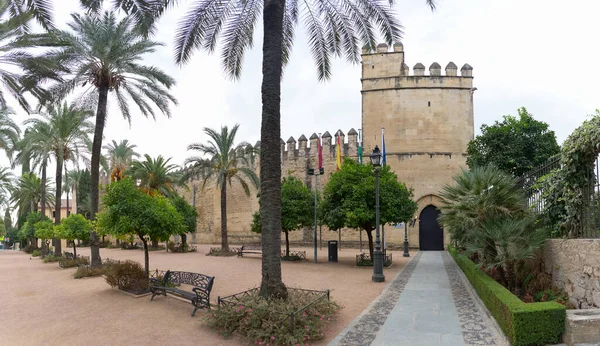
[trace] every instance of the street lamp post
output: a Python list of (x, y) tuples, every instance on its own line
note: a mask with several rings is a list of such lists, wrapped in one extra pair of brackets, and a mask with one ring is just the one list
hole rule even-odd
[(383, 273), (383, 254), (381, 250), (380, 227), (379, 185), (379, 171), (381, 164), (381, 153), (377, 145), (370, 156), (371, 162), (374, 168), (376, 181), (375, 183), (376, 201), (376, 237), (375, 248), (373, 256), (373, 268), (372, 282), (385, 282), (385, 277)]
[(313, 170), (312, 168), (308, 170), (308, 175), (315, 175), (315, 179), (314, 204), (314, 244), (313, 243), (314, 251), (314, 263), (317, 263), (317, 208), (317, 179), (318, 175), (320, 175), (324, 174), (324, 168), (320, 167), (317, 172), (314, 168)]

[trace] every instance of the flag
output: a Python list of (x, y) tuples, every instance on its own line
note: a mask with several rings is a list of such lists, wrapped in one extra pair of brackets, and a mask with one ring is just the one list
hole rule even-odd
[(319, 172), (322, 167), (322, 149), (321, 138), (319, 134), (318, 141), (318, 164)]
[(358, 136), (358, 159), (360, 164), (362, 164), (362, 151), (361, 134), (361, 129), (359, 129)]
[(339, 133), (339, 131), (337, 136), (336, 155), (336, 169), (338, 172), (341, 168), (342, 163), (341, 152), (341, 137)]
[(381, 161), (383, 167), (384, 166), (386, 165), (386, 152), (384, 136), (384, 128), (382, 128), (382, 157)]

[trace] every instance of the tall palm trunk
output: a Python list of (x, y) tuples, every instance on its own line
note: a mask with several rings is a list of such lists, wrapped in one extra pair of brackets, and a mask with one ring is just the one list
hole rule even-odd
[(226, 178), (224, 178), (222, 183), (221, 190), (221, 247), (222, 251), (229, 252), (228, 240), (227, 227), (227, 213), (226, 209), (227, 203), (227, 189)]
[[(62, 200), (61, 202), (62, 194), (62, 179), (64, 164), (64, 153), (62, 145), (60, 145), (59, 152), (57, 156), (56, 163), (56, 189), (55, 193), (56, 197), (55, 208), (55, 225), (59, 225), (61, 221), (61, 209)], [(61, 239), (57, 238), (54, 238), (53, 241), (55, 249), (55, 254), (62, 254)]]
[[(46, 193), (47, 171), (47, 159), (45, 158), (42, 163), (41, 181), (42, 187), (40, 202), (41, 206), (40, 205), (41, 211), (41, 219), (43, 220), (46, 216)], [(37, 205), (35, 208), (37, 209)]]
[(69, 204), (69, 193), (70, 187), (68, 181), (67, 175), (68, 175), (66, 163), (65, 161), (64, 168), (64, 175), (67, 180), (66, 183), (67, 187), (66, 194), (66, 217), (68, 217), (70, 213)]
[(285, 0), (265, 0), (263, 12), (264, 33), (263, 38), (263, 56), (262, 69), (263, 77), (261, 89), (262, 105), (260, 178), (261, 196), (262, 202), (260, 206), (262, 232), (261, 237), (263, 253), (262, 262), (262, 280), (260, 290), (260, 295), (266, 298), (287, 298), (287, 289), (282, 280), (281, 267), (281, 168), (280, 145), (280, 118), (283, 32), (283, 17), (285, 5)]
[[(95, 216), (98, 211), (99, 203), (99, 179), (100, 159), (103, 133), (107, 112), (107, 99), (109, 90), (108, 85), (103, 85), (99, 87), (98, 109), (97, 108), (95, 129), (92, 148), (91, 167), (91, 189), (90, 194), (91, 204), (90, 219), (95, 221)], [(93, 229), (90, 237), (91, 259), (91, 266), (101, 266), (101, 261), (98, 239), (95, 229)]]

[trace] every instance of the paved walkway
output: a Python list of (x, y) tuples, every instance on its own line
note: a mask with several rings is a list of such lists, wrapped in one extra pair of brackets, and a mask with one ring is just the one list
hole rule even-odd
[(404, 269), (393, 280), (379, 298), (375, 301), (342, 332), (328, 346), (363, 346), (374, 345), (378, 346), (415, 345), (433, 346), (476, 345), (508, 345), (495, 323), (481, 303), (457, 265), (447, 252), (419, 252)]

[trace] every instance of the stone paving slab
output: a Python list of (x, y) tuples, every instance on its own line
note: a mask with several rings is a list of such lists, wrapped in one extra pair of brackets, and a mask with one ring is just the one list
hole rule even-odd
[(450, 255), (446, 252), (419, 252), (389, 285), (379, 298), (375, 301), (341, 333), (328, 346), (363, 346), (374, 345), (378, 346), (415, 345), (451, 346), (492, 345), (504, 346), (509, 344)]

